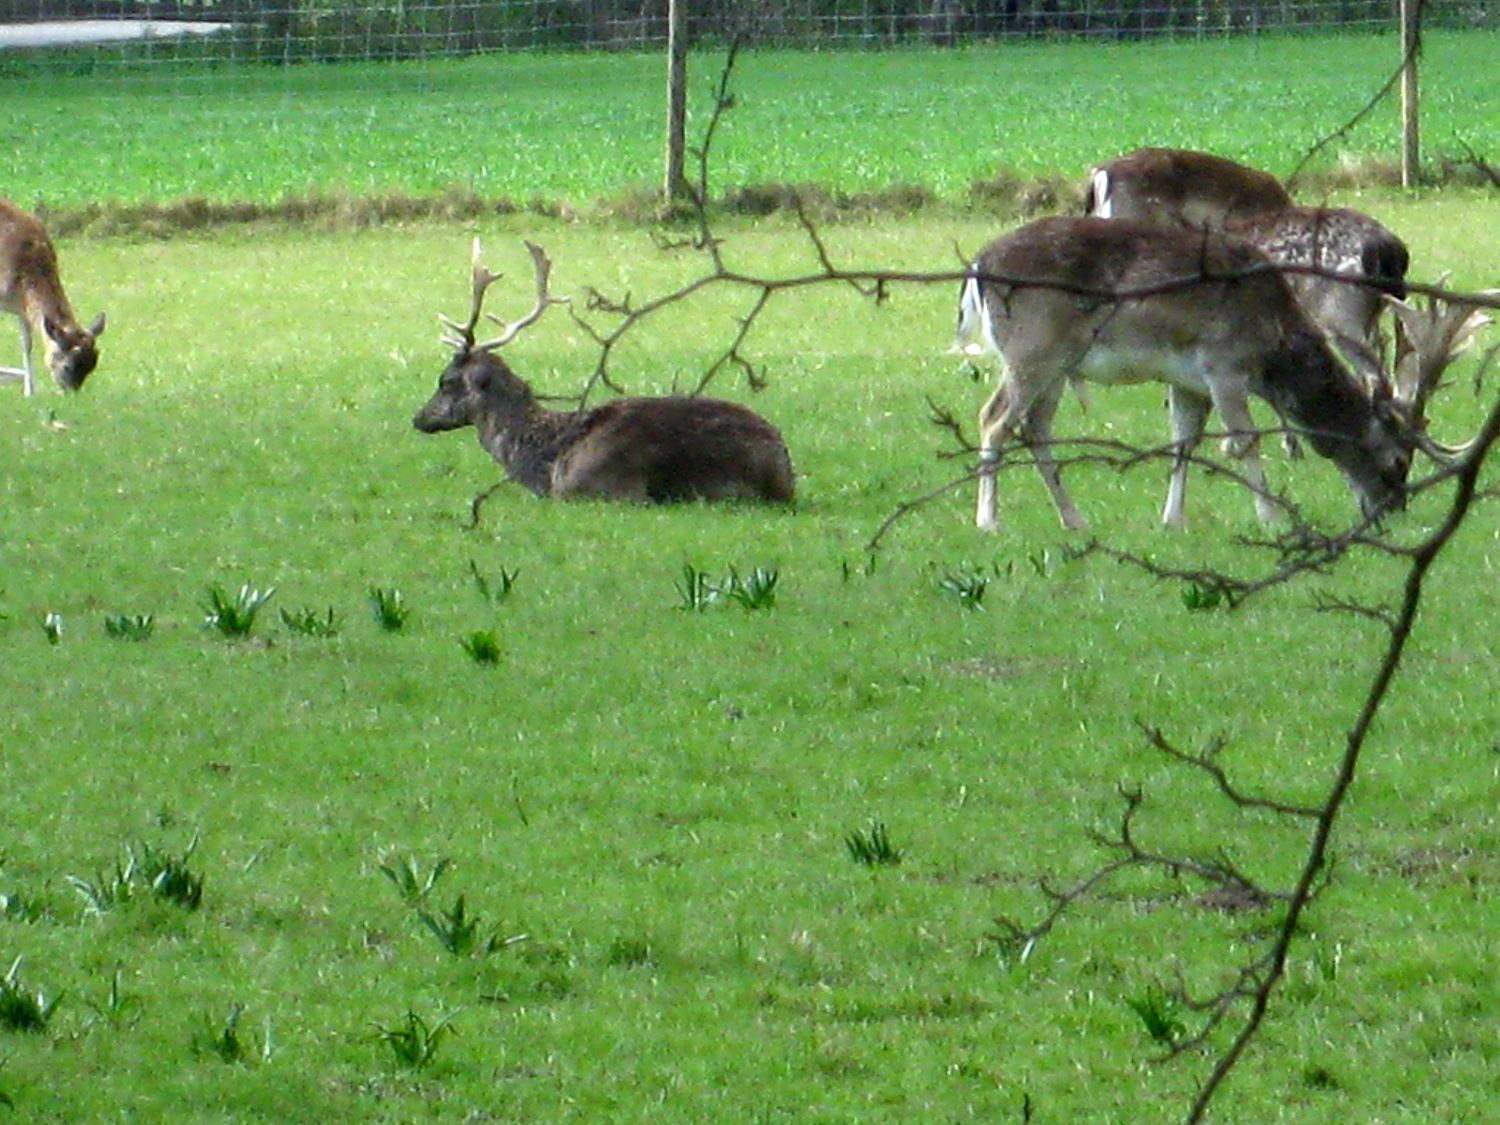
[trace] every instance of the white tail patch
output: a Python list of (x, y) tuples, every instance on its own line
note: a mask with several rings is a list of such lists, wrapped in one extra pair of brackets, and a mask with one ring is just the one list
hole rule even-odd
[(1113, 218), (1113, 203), (1109, 173), (1104, 168), (1096, 168), (1091, 175), (1090, 193), (1092, 200), (1092, 215), (1102, 218)]
[(952, 351), (971, 357), (978, 357), (987, 354), (999, 355), (999, 349), (985, 309), (981, 281), (977, 275), (971, 274), (963, 283), (960, 300), (958, 323)]

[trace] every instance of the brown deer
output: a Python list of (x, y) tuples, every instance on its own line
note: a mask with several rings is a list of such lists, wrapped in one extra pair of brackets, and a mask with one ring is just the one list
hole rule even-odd
[(0, 381), (22, 381), (24, 394), (30, 396), (36, 387), (31, 353), (33, 333), (40, 333), (46, 344), (46, 361), (57, 383), (65, 390), (78, 390), (97, 364), (97, 339), (104, 331), (105, 317), (102, 313), (87, 330), (78, 325), (60, 279), (56, 252), (41, 221), (0, 199), (0, 308), (20, 318), (22, 368), (0, 367)]
[(993, 351), (1002, 363), (1001, 383), (980, 412), (980, 474), (976, 523), (984, 530), (996, 529), (995, 470), (1002, 438), (1013, 436), (1029, 447), (1065, 528), (1087, 526), (1063, 486), (1051, 448), (1051, 423), (1066, 383), (1081, 380), (1110, 385), (1157, 381), (1167, 384), (1175, 457), (1162, 519), (1167, 526), (1182, 527), (1187, 466), (1211, 410), (1217, 410), (1229, 431), (1229, 451), (1242, 458), (1258, 515), (1266, 523), (1276, 519), (1279, 507), (1266, 490), (1248, 398), (1261, 397), (1343, 472), (1368, 518), (1402, 506), (1414, 448), (1438, 454), (1457, 452), (1424, 440), (1422, 410), (1443, 369), (1477, 325), (1472, 308), (1437, 354), (1415, 353), (1434, 342), (1413, 342), (1406, 380), (1369, 386), (1349, 371), (1305, 313), (1278, 267), (1250, 243), (1204, 231), (1112, 219), (1061, 217), (1036, 221), (999, 238), (977, 255), (961, 293), (958, 336), (964, 351)]
[(1295, 268), (1288, 271), (1293, 290), (1314, 322), (1372, 385), (1383, 377), (1382, 348), (1378, 326), (1384, 295), (1403, 297), (1410, 254), (1399, 237), (1370, 216), (1351, 209), (1296, 206), (1280, 182), (1267, 173), (1212, 154), (1164, 148), (1145, 148), (1109, 160), (1091, 170), (1085, 205), (1088, 214), (1223, 231), (1252, 242), (1275, 263)]
[(1102, 163), (1091, 170), (1085, 200), (1085, 213), (1099, 217), (1175, 223), (1196, 228), (1222, 229), (1227, 222), (1289, 207), (1294, 203), (1278, 179), (1267, 173), (1210, 153), (1155, 147), (1139, 149)]
[(480, 264), (480, 245), (475, 239), (472, 278), (472, 308), (465, 325), (443, 318), (450, 331), (443, 339), (456, 351), (430, 400), (413, 419), (414, 427), (427, 434), (475, 425), (481, 445), (502, 465), (510, 478), (540, 496), (582, 497), (650, 503), (698, 499), (788, 502), (794, 497), (795, 479), (788, 450), (778, 430), (755, 412), (735, 403), (702, 397), (624, 397), (590, 409), (555, 411), (540, 407), (532, 390), (496, 353), (551, 306), (564, 300), (549, 295), (550, 262), (542, 248), (527, 242), (536, 273), (537, 299), (533, 310), (489, 342), (476, 344), (474, 334), (486, 290), (498, 277)]

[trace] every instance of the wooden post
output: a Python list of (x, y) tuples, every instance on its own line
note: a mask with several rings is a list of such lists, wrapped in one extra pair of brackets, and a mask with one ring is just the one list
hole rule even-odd
[(1420, 0), (1399, 0), (1400, 37), (1403, 63), (1401, 86), (1402, 127), (1401, 150), (1401, 186), (1409, 188), (1415, 186), (1420, 179), (1418, 64), (1419, 26), (1417, 16)]
[(688, 197), (690, 193), (685, 174), (685, 146), (687, 65), (686, 0), (669, 0), (668, 15), (667, 143), (663, 194), (668, 201)]

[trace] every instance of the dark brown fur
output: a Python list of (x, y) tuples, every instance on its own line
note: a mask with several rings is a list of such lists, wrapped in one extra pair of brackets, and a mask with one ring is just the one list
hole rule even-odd
[(1292, 199), (1277, 179), (1270, 174), (1209, 153), (1165, 148), (1143, 148), (1100, 164), (1091, 171), (1085, 205), (1086, 213), (1112, 218), (1179, 222), (1190, 227), (1221, 229), (1227, 221), (1291, 206)]
[(483, 447), (504, 467), (509, 477), (540, 496), (577, 496), (648, 503), (694, 500), (746, 500), (785, 503), (794, 498), (795, 478), (787, 448), (777, 429), (749, 408), (722, 400), (685, 396), (624, 398), (578, 412), (552, 411), (539, 406), (530, 387), (496, 355), (477, 349), (459, 353), (441, 377), (436, 394), (413, 419), (414, 427), (429, 434), (474, 425)]

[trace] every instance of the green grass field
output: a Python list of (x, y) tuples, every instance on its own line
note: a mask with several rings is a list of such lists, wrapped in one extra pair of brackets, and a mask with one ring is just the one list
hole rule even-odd
[[(655, 56), (540, 56), (487, 57), (447, 62), (196, 71), (191, 68), (6, 77), (10, 145), (0, 152), (0, 177), (6, 196), (22, 204), (64, 208), (108, 201), (166, 201), (185, 197), (266, 202), (309, 192), (431, 194), (455, 187), (521, 203), (564, 200), (582, 208), (658, 182), (664, 123), (664, 60)], [(737, 108), (727, 117), (715, 148), (715, 185), (815, 182), (858, 191), (915, 183), (951, 199), (997, 174), (1076, 177), (1094, 159), (1149, 142), (1224, 151), (1285, 175), (1306, 149), (1354, 116), (1395, 67), (1400, 53), (1393, 37), (1359, 36), (1109, 46), (1056, 44), (870, 54), (746, 53), (736, 71)], [(1495, 35), (1434, 33), (1428, 37), (1423, 70), (1423, 129), (1428, 152), (1463, 158), (1463, 142), (1492, 157), (1500, 145)], [(1393, 161), (1398, 153), (1395, 109), (1385, 106), (1361, 123), (1314, 167), (1326, 170), (1343, 157)], [(702, 125), (722, 59), (706, 53), (692, 58), (694, 134)]]
[[(974, 533), (970, 484), (906, 516), (873, 557), (865, 545), (895, 506), (963, 475), (928, 416), (927, 396), (969, 421), (986, 394), (948, 357), (953, 286), (904, 286), (881, 308), (837, 287), (779, 298), (750, 342), (770, 384), (757, 396), (727, 376), (715, 391), (751, 403), (783, 428), (802, 478), (794, 511), (552, 504), (503, 488), (467, 531), (468, 502), (499, 475), (470, 432), (424, 437), (409, 426), (445, 362), (434, 314), (463, 312), (471, 234), (509, 276), (491, 300), (502, 315), (530, 301), (521, 237), (547, 245), (560, 293), (659, 294), (698, 274), (703, 262), (631, 226), (516, 217), (327, 232), (269, 223), (174, 236), (67, 239), (60, 249), (79, 314), (110, 313), (100, 369), (81, 396), (8, 394), (0, 414), (0, 687), (8, 701), (0, 798), (0, 975), (21, 959), (0, 994), (0, 1098), (20, 1121), (1022, 1121), (1176, 1120), (1211, 1059), (1199, 1051), (1165, 1065), (1130, 1004), (1179, 979), (1209, 992), (1265, 940), (1278, 912), (1213, 910), (1195, 880), (1126, 879), (1075, 911), (1025, 961), (1000, 956), (993, 918), (1040, 916), (1039, 875), (1067, 884), (1102, 862), (1088, 831), (1113, 825), (1121, 782), (1145, 787), (1140, 837), (1160, 850), (1228, 855), (1261, 880), (1285, 886), (1302, 858), (1303, 829), (1227, 808), (1210, 786), (1151, 751), (1136, 724), (1152, 722), (1190, 750), (1226, 738), (1225, 763), (1244, 786), (1303, 803), (1321, 797), (1383, 640), (1370, 619), (1315, 611), (1320, 597), (1393, 602), (1402, 569), (1374, 554), (1230, 612), (1188, 612), (1180, 589), (1097, 559), (1073, 562), (1033, 472), (1002, 477), (1003, 534)], [(1312, 910), (1266, 1030), (1229, 1086), (1218, 1121), (1480, 1121), (1500, 1095), (1488, 998), (1495, 988), (1496, 527), (1482, 509), (1444, 562), (1337, 841), (1334, 881)], [(1076, 470), (1068, 482), (1101, 537), (1166, 564), (1264, 568), (1248, 497), (1197, 475), (1186, 536), (1156, 530), (1165, 467)], [(1493, 285), (1492, 197), (1457, 192), (1344, 196), (1403, 232), (1422, 279), (1452, 268), (1457, 286)], [(996, 220), (939, 210), (828, 226), (829, 253), (849, 265), (941, 271), (995, 233)], [(733, 334), (745, 297), (717, 293), (640, 327), (614, 371), (637, 394), (689, 384)], [(515, 367), (549, 393), (573, 392), (594, 360), (584, 333), (557, 311), (508, 349)], [(302, 157), (263, 158), (264, 185), (221, 186), (161, 151), (159, 176), (132, 155), (116, 168), (141, 198), (296, 191)], [(1099, 392), (1088, 416), (1069, 403), (1057, 429), (1154, 444), (1167, 434), (1158, 392)], [(780, 276), (816, 267), (802, 232), (775, 217), (722, 228), (731, 265)], [(776, 569), (775, 607), (683, 609), (683, 570)], [(1353, 510), (1329, 464), (1271, 455), (1272, 479), (1332, 525)], [(121, 876), (125, 856), (183, 858), (204, 883), (196, 911)], [(275, 587), (248, 638), (233, 641), (203, 626), (208, 590)], [(1470, 430), (1486, 406), (1465, 363), (1435, 413), (1444, 437)], [(1033, 165), (1058, 174), (1145, 138), (1100, 126), (1099, 138)], [(903, 856), (891, 867), (856, 864), (845, 841), (879, 820)], [(451, 861), (421, 905), (406, 905), (390, 878), (410, 861), (417, 880)], [(399, 590), (411, 614), (398, 632), (374, 620), (368, 590)], [(774, 177), (876, 184), (913, 176), (830, 168)], [(954, 191), (989, 164), (944, 134)], [(333, 609), (336, 636), (296, 636), (279, 617)], [(629, 180), (563, 180), (534, 190), (588, 198)], [(1438, 516), (1435, 496), (1401, 517), (1397, 535), (1412, 538)], [(150, 615), (147, 640), (110, 637), (106, 624)], [(40, 1032), (19, 1029), (40, 994), (59, 1002)], [(986, 580), (980, 609), (955, 596), (953, 579)], [(525, 66), (641, 66), (642, 60), (535, 60)], [(475, 632), (499, 642), (493, 665), (465, 652)], [(169, 103), (187, 131), (202, 94)], [(1247, 154), (1264, 138), (1249, 129), (1223, 146)], [(341, 175), (318, 188), (385, 190)], [(268, 81), (342, 81), (334, 69)], [(467, 949), (453, 910), (479, 920)]]

